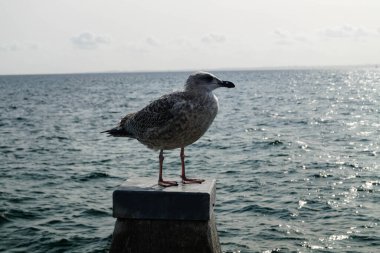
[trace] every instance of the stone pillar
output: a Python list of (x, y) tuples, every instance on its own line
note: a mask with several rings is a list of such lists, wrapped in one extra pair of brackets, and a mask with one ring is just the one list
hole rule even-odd
[(113, 194), (113, 215), (117, 220), (115, 226), (110, 253), (207, 253), (221, 253), (221, 250), (217, 233), (213, 208), (215, 204), (215, 180), (207, 180), (201, 184), (191, 184), (165, 188), (158, 186), (156, 180), (146, 179), (131, 179), (124, 182)]

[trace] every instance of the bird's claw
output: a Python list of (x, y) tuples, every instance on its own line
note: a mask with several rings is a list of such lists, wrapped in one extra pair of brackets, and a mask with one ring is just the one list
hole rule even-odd
[(165, 187), (178, 186), (178, 183), (175, 181), (169, 181), (159, 180), (158, 182), (158, 186), (159, 185), (163, 187)]
[(206, 180), (200, 179), (192, 179), (184, 177), (182, 177), (182, 183), (185, 184), (200, 184)]

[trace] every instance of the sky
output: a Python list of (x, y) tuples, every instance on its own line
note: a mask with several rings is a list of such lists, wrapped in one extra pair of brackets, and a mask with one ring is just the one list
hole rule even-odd
[(315, 66), (380, 64), (380, 0), (200, 0), (52, 0), (0, 0), (0, 75), (9, 74), (36, 74), (129, 71), (160, 71), (242, 69)]

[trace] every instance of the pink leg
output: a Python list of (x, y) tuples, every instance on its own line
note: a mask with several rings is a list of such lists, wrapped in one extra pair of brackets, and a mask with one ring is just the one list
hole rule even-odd
[(159, 178), (158, 183), (159, 185), (165, 187), (176, 186), (179, 184), (175, 181), (164, 181), (162, 176), (163, 166), (163, 162), (164, 158), (163, 154), (163, 150), (160, 150), (159, 159), (160, 168), (159, 169)]
[(183, 185), (184, 184), (191, 184), (196, 183), (200, 184), (206, 180), (200, 179), (191, 179), (186, 177), (185, 174), (185, 162), (184, 160), (185, 156), (184, 152), (184, 148), (182, 146), (180, 155), (181, 159), (182, 169), (182, 174), (181, 176)]

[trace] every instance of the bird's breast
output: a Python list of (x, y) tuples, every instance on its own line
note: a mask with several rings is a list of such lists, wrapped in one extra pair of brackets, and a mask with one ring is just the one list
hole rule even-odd
[(186, 146), (191, 144), (198, 140), (208, 129), (212, 123), (216, 116), (218, 111), (218, 101), (216, 96), (212, 95), (207, 97), (196, 103), (189, 103), (189, 111), (183, 115), (183, 118), (178, 118), (176, 125), (180, 126), (177, 136), (176, 135), (177, 140), (180, 140), (181, 146)]

